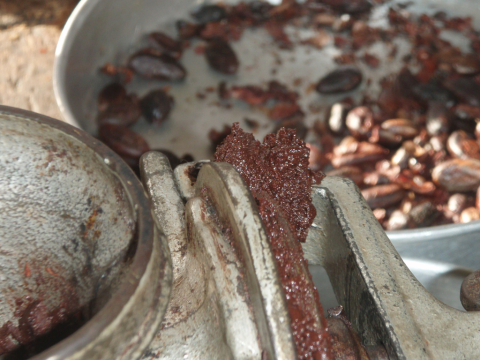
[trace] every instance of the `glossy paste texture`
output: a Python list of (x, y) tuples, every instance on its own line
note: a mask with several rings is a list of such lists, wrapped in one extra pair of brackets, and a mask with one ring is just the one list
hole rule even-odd
[(241, 175), (249, 187), (257, 203), (279, 270), (291, 320), (292, 331), (297, 351), (298, 359), (333, 359), (331, 348), (331, 341), (317, 290), (308, 271), (308, 263), (304, 258), (301, 243), (305, 241), (309, 228), (317, 212), (311, 202), (310, 185), (320, 182), (325, 175), (308, 170), (309, 150), (301, 139), (297, 139), (295, 130), (281, 128), (277, 134), (268, 134), (262, 143), (255, 140), (252, 134), (243, 132), (238, 124), (234, 124), (231, 133), (217, 149), (215, 156), (215, 161), (231, 163)]

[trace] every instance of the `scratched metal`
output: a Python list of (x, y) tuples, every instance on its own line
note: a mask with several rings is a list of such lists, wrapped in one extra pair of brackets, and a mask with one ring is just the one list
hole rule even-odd
[(161, 329), (142, 359), (243, 359), (295, 359), (295, 351), (285, 301), (273, 257), (253, 199), (239, 174), (228, 164), (206, 163), (191, 163), (180, 166), (173, 173), (166, 157), (162, 153), (150, 152), (142, 157), (141, 168), (143, 181), (154, 206), (154, 210), (160, 225), (167, 237), (172, 255), (174, 274), (172, 297)]
[(313, 201), (318, 212), (311, 229), (304, 248), (306, 257), (309, 261), (323, 266), (327, 271), (338, 301), (344, 306), (354, 327), (360, 334), (366, 345), (383, 344), (391, 358), (406, 359), (480, 359), (480, 313), (469, 313), (450, 307), (434, 297), (418, 280), (408, 268), (372, 213), (358, 189), (351, 180), (334, 177), (328, 177), (323, 180), (321, 186), (313, 186)]
[[(70, 359), (106, 359), (135, 358), (152, 337), (164, 313), (169, 291), (170, 271), (167, 248), (153, 220), (141, 185), (132, 172), (112, 151), (82, 131), (66, 124), (29, 112), (1, 106), (0, 114), (0, 327), (9, 320), (17, 327), (19, 320), (17, 300), (42, 301), (48, 311), (54, 311), (62, 302), (77, 303), (73, 310), (81, 310), (89, 320), (78, 332), (34, 358), (39, 360), (57, 356)], [(116, 331), (119, 324), (123, 324), (124, 333)]]
[[(191, 271), (197, 274), (197, 280), (207, 284), (213, 282), (217, 291), (215, 313), (220, 321), (212, 324), (193, 312), (183, 318), (184, 324), (175, 325), (180, 331), (164, 327), (157, 335), (156, 340), (168, 339), (177, 351), (164, 354), (164, 345), (145, 355), (145, 359), (172, 359), (176, 356), (192, 358), (258, 358), (258, 352), (249, 357), (239, 352), (235, 345), (244, 339), (247, 327), (253, 324), (260, 335), (259, 345), (271, 359), (288, 359), (292, 357), (272, 349), (280, 349), (290, 342), (284, 337), (290, 330), (268, 325), (276, 320), (267, 300), (281, 288), (274, 270), (269, 276), (264, 276), (261, 269), (267, 262), (265, 257), (268, 246), (258, 246), (255, 239), (260, 233), (236, 230), (243, 219), (245, 227), (255, 224), (256, 211), (253, 207), (246, 210), (244, 200), (251, 197), (230, 165), (218, 163), (185, 164), (177, 168), (174, 175), (168, 168), (165, 156), (150, 152), (145, 159), (149, 159), (151, 172), (147, 189), (157, 188), (155, 196), (162, 193), (168, 197), (175, 196), (177, 205), (186, 201), (185, 209), (173, 205), (171, 200), (159, 201), (157, 206), (171, 204), (161, 207), (166, 226), (172, 224), (169, 213), (177, 207), (177, 217), (184, 222), (184, 251), (181, 257), (186, 278)], [(384, 346), (390, 359), (475, 359), (480, 357), (480, 314), (458, 310), (437, 299), (424, 287), (407, 266), (418, 267), (412, 259), (405, 263), (374, 216), (354, 183), (346, 178), (326, 177), (320, 186), (312, 187), (313, 202), (318, 212), (303, 248), (310, 265), (325, 267), (339, 304), (343, 305), (354, 327), (367, 347)], [(255, 275), (261, 289), (255, 290), (255, 281), (246, 281), (247, 289), (253, 294), (264, 296), (263, 309), (251, 301), (256, 315), (252, 323), (246, 311), (245, 327), (236, 327), (236, 320), (223, 312), (236, 302), (238, 309), (246, 301), (233, 291), (237, 281), (230, 271), (240, 269), (236, 266), (226, 269), (239, 261), (227, 251), (232, 243), (224, 241), (212, 214), (220, 214), (232, 227), (233, 243), (238, 245), (245, 241), (248, 245), (242, 259), (246, 274)], [(197, 331), (203, 333), (202, 325), (210, 330), (210, 335), (200, 339), (214, 342), (218, 352), (211, 354), (207, 344), (195, 340)], [(205, 261), (211, 267), (199, 275), (196, 262)], [(164, 158), (164, 170), (153, 171), (155, 162)], [(160, 174), (167, 174), (169, 187), (162, 186)], [(214, 330), (224, 333), (223, 341), (219, 341)], [(206, 194), (212, 194), (213, 201), (202, 201)], [(209, 291), (202, 291), (203, 296), (215, 296)], [(177, 300), (174, 306), (183, 307), (182, 300)], [(173, 319), (179, 310), (171, 310)], [(439, 265), (445, 272), (452, 269)], [(198, 323), (189, 321), (198, 317)], [(265, 318), (260, 314), (271, 314)]]

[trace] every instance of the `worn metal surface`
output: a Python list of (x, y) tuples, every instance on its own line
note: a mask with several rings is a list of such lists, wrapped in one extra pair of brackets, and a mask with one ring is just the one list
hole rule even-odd
[[(333, 320), (337, 328), (336, 336), (343, 342), (345, 358), (412, 359), (475, 359), (480, 357), (480, 314), (460, 311), (440, 302), (424, 288), (407, 267), (381, 227), (353, 182), (342, 178), (328, 177), (320, 185), (312, 187), (313, 201), (318, 213), (303, 247), (308, 263), (321, 265), (326, 269), (339, 303), (343, 305), (354, 330), (360, 335), (365, 349), (361, 347), (348, 322)], [(170, 341), (177, 350), (176, 356), (217, 358), (220, 351), (225, 352), (222, 358), (249, 359), (266, 355), (270, 358), (287, 359), (293, 358), (293, 353), (282, 352), (284, 348), (290, 349), (289, 331), (278, 315), (284, 311), (277, 301), (271, 301), (282, 290), (274, 268), (267, 277), (262, 269), (268, 262), (269, 245), (262, 239), (262, 227), (257, 225), (257, 209), (250, 200), (251, 196), (239, 176), (230, 165), (218, 163), (203, 163), (196, 179), (186, 176), (189, 167), (195, 168), (195, 163), (182, 165), (172, 174), (164, 157), (150, 152), (145, 159), (150, 160), (147, 188), (153, 198), (162, 193), (168, 197), (174, 194), (175, 201), (164, 199), (156, 205), (158, 209), (163, 204), (181, 204), (187, 200), (184, 218), (182, 206), (162, 207), (166, 227), (172, 223), (169, 213), (171, 209), (179, 209), (176, 216), (183, 221), (184, 251), (178, 259), (184, 262), (182, 266), (197, 274), (195, 262), (204, 261), (207, 265), (198, 279), (214, 286), (217, 293), (214, 301), (217, 321), (214, 329), (224, 333), (223, 341), (216, 340), (218, 354), (211, 355), (205, 343), (183, 340), (195, 337), (202, 326), (213, 332), (211, 323), (185, 323), (189, 320), (202, 317), (192, 312), (185, 318), (181, 333), (165, 326), (157, 335), (156, 340)], [(258, 332), (258, 351), (246, 354), (238, 350), (250, 326)], [(144, 358), (174, 359), (173, 353), (165, 354), (161, 351), (166, 346), (161, 344)], [(241, 326), (227, 309), (231, 308), (236, 304), (245, 321)], [(242, 284), (247, 291), (248, 298), (239, 296), (238, 284)], [(168, 174), (168, 186), (161, 185), (162, 179), (153, 175)], [(252, 305), (252, 314), (242, 305), (250, 301)], [(180, 310), (171, 308), (172, 317)], [(184, 306), (179, 299), (175, 306)], [(245, 280), (239, 283), (237, 274)], [(214, 297), (205, 289), (202, 293)], [(261, 298), (261, 302), (255, 302), (255, 296)], [(164, 164), (154, 171), (160, 161)], [(231, 248), (237, 250), (232, 255)]]
[(141, 170), (143, 182), (148, 193), (153, 202), (154, 212), (160, 227), (166, 236), (172, 259), (173, 267), (173, 289), (166, 314), (159, 332), (155, 336), (153, 342), (143, 356), (143, 359), (213, 359), (233, 359), (232, 355), (225, 338), (225, 327), (220, 309), (220, 300), (211, 274), (212, 270), (203, 244), (197, 238), (187, 239), (187, 227), (185, 219), (185, 207), (176, 186), (172, 170), (167, 158), (161, 153), (151, 152), (144, 155), (141, 160)]
[(197, 196), (201, 196), (200, 191), (204, 189), (214, 205), (220, 220), (227, 223), (231, 226), (233, 240), (235, 244), (245, 270), (245, 278), (257, 325), (262, 349), (269, 358), (290, 359), (295, 357), (295, 351), (286, 302), (274, 257), (254, 199), (240, 175), (236, 172), (230, 164), (222, 163), (210, 163), (202, 166), (195, 187)]
[(407, 267), (373, 215), (358, 189), (350, 180), (328, 177), (322, 181), (321, 187), (314, 187), (314, 203), (318, 213), (307, 239), (304, 255), (312, 262), (318, 262), (326, 268), (335, 291), (338, 300), (345, 308), (349, 318), (367, 345), (373, 345), (381, 343), (385, 346), (390, 357), (401, 359), (474, 359), (480, 357), (480, 318), (478, 313), (467, 313), (452, 308), (435, 299), (418, 281)]
[[(155, 212), (161, 227), (167, 236), (172, 255), (174, 271), (173, 293), (163, 325), (143, 359), (207, 359), (294, 359), (295, 353), (285, 301), (271, 251), (255, 203), (241, 177), (230, 165), (217, 163), (187, 164), (177, 168), (174, 175), (165, 156), (152, 151), (142, 157), (142, 177), (147, 190), (154, 204)], [(193, 169), (200, 170), (196, 179), (185, 175)]]
[(74, 334), (34, 358), (38, 360), (55, 358), (70, 359), (135, 359), (151, 339), (164, 314), (170, 289), (171, 269), (165, 240), (156, 227), (150, 209), (150, 205), (139, 182), (129, 168), (110, 150), (84, 132), (55, 120), (34, 113), (0, 106), (0, 192), (0, 275), (1, 279), (0, 326), (11, 320), (16, 327), (19, 321), (16, 300), (29, 298), (33, 301), (41, 301), (48, 311), (53, 311), (63, 303), (76, 303), (73, 310), (80, 309), (89, 320)]

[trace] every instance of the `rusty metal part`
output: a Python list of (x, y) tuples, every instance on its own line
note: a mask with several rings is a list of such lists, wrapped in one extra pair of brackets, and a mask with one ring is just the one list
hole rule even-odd
[(463, 282), (461, 288), (460, 293), (460, 297), (462, 305), (467, 311), (480, 311), (480, 270), (477, 270), (466, 277)]
[(32, 358), (36, 360), (47, 359), (137, 359), (153, 336), (165, 313), (171, 282), (171, 265), (166, 241), (158, 229), (150, 210), (150, 204), (139, 181), (125, 163), (108, 148), (84, 132), (62, 122), (27, 111), (1, 106), (0, 115), (1, 152), (0, 157), (2, 196), (0, 200), (0, 272), (1, 276), (0, 297), (0, 327), (9, 321), (16, 327), (22, 321), (17, 312), (27, 311), (16, 306), (21, 302), (32, 311), (32, 306), (48, 314), (66, 308), (74, 312), (81, 311), (87, 322), (72, 335)]

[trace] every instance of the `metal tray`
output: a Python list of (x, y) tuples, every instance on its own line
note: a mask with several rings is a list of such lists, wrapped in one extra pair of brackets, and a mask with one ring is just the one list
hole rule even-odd
[[(203, 56), (194, 53), (196, 40), (184, 54), (181, 61), (188, 72), (186, 81), (177, 84), (137, 79), (126, 87), (142, 96), (150, 90), (168, 85), (177, 103), (168, 121), (159, 127), (154, 127), (141, 120), (132, 128), (146, 138), (152, 148), (166, 148), (181, 156), (188, 152), (198, 160), (212, 157), (207, 133), (213, 128), (221, 131), (224, 125), (238, 121), (245, 129), (245, 117), (256, 119), (261, 125), (255, 135), (260, 139), (276, 126), (261, 112), (252, 110), (244, 104), (237, 103), (230, 109), (219, 106), (216, 93), (205, 93), (205, 87), (216, 87), (221, 80), (230, 84), (264, 84), (274, 78), (292, 87), (301, 78), (300, 84), (294, 88), (301, 96), (300, 104), (304, 110), (330, 103), (335, 100), (335, 96), (321, 96), (308, 90), (309, 86), (337, 66), (332, 58), (340, 52), (331, 43), (320, 50), (298, 45), (292, 51), (280, 50), (262, 29), (246, 31), (241, 40), (232, 44), (242, 63), (236, 76), (220, 75), (210, 70)], [(188, 0), (82, 0), (74, 11), (63, 31), (57, 48), (54, 75), (54, 87), (58, 104), (66, 121), (95, 134), (96, 98), (101, 88), (112, 80), (108, 77), (98, 71), (105, 63), (124, 64), (129, 55), (145, 44), (146, 34), (157, 29), (175, 36), (175, 20), (188, 18), (188, 14), (205, 1)], [(473, 269), (480, 269), (478, 239), (480, 221), (464, 225), (449, 225), (425, 229), (391, 232), (387, 234), (418, 278), (437, 298), (454, 307), (460, 308), (459, 291), (462, 278)], [(480, 13), (477, 0), (416, 0), (409, 2), (408, 10), (414, 13), (434, 13), (441, 10), (452, 16), (471, 16), (474, 24), (480, 28)], [(387, 74), (398, 70), (402, 66), (401, 57), (409, 52), (409, 43), (398, 39), (398, 55), (394, 61), (382, 61), (382, 66), (374, 71), (363, 64), (358, 64), (366, 78), (373, 79), (370, 85), (363, 84), (359, 89), (351, 93), (352, 98), (359, 98), (364, 91), (374, 96), (379, 90), (378, 80)], [(386, 12), (392, 3), (405, 2), (395, 0), (376, 7), (371, 16), (371, 23), (386, 27)], [(465, 40), (446, 31), (441, 35), (453, 41), (460, 47), (467, 46)], [(324, 114), (306, 111), (305, 125), (309, 126)], [(325, 275), (317, 268), (312, 268), (322, 295)], [(374, 44), (368, 51), (381, 56), (387, 49), (381, 44)], [(307, 37), (309, 32), (287, 29), (290, 35), (297, 38)], [(324, 296), (323, 301), (327, 309), (334, 300)], [(205, 100), (198, 100), (198, 91), (206, 94)], [(236, 2), (227, 0), (227, 4)]]

